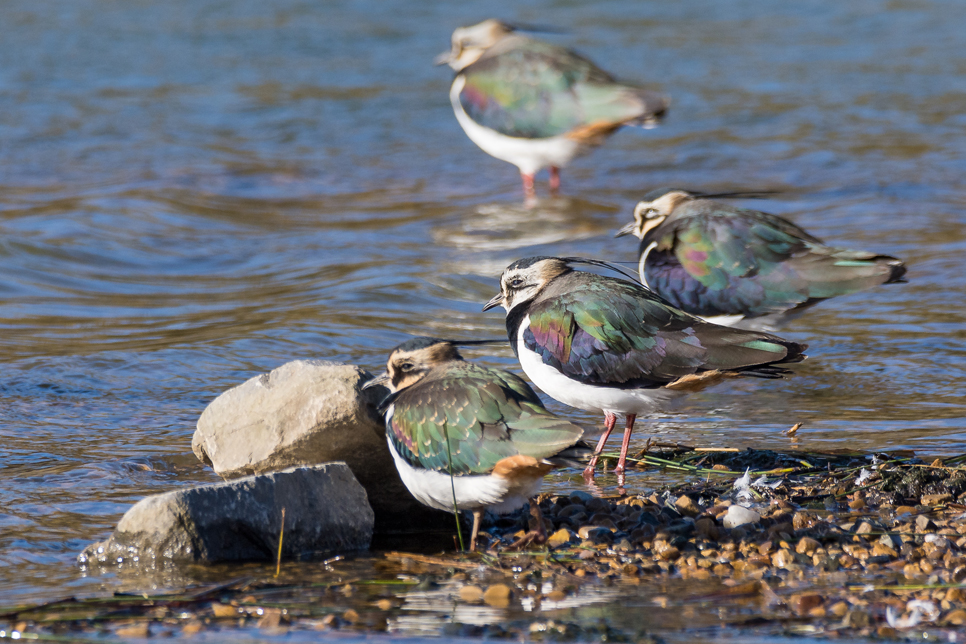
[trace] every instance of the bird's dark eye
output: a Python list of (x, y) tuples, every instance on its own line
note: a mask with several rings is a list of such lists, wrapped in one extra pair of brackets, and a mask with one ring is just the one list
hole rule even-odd
[(659, 215), (657, 209), (652, 208), (645, 209), (643, 214), (644, 218), (649, 219), (654, 218)]
[(514, 278), (508, 282), (508, 286), (514, 288), (518, 288), (524, 285), (524, 281), (522, 278)]
[(411, 371), (414, 369), (414, 365), (409, 362), (404, 362), (397, 365), (400, 371), (405, 372)]

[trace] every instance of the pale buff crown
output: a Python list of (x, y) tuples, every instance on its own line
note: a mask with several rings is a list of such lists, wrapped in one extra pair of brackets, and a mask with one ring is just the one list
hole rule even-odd
[(640, 239), (644, 238), (648, 231), (660, 225), (681, 203), (693, 199), (692, 195), (682, 191), (671, 191), (652, 201), (642, 201), (637, 204), (634, 211), (634, 223), (620, 232), (626, 234), (633, 234)]
[(486, 50), (513, 32), (513, 28), (495, 19), (489, 19), (472, 26), (458, 28), (453, 32), (451, 50), (437, 57), (436, 62), (440, 64), (447, 64), (457, 72), (479, 60)]

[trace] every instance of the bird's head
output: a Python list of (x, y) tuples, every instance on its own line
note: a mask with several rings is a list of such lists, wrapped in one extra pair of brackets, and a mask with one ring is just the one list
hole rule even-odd
[(363, 389), (381, 385), (386, 387), (394, 394), (417, 383), (436, 367), (451, 362), (464, 360), (456, 346), (506, 344), (506, 339), (460, 340), (450, 340), (427, 337), (415, 337), (393, 348), (388, 358), (386, 371), (366, 383)]
[(651, 230), (660, 225), (682, 203), (694, 199), (695, 195), (687, 191), (676, 189), (662, 189), (648, 193), (636, 206), (634, 210), (634, 221), (626, 225), (616, 233), (616, 237), (632, 234), (641, 239)]
[(462, 361), (463, 359), (452, 341), (425, 337), (416, 337), (395, 347), (388, 358), (386, 371), (364, 385), (363, 389), (381, 385), (386, 386), (392, 393), (396, 393), (419, 382), (436, 366), (453, 361)]
[(489, 19), (475, 25), (458, 28), (453, 32), (451, 50), (436, 57), (434, 62), (438, 65), (447, 64), (456, 71), (460, 71), (478, 60), (484, 52), (502, 39), (515, 31), (514, 27), (495, 19)]
[(501, 277), (501, 292), (488, 301), (482, 310), (486, 311), (497, 306), (503, 306), (508, 313), (516, 306), (532, 299), (552, 280), (562, 274), (572, 270), (567, 259), (563, 258), (539, 256), (521, 259), (509, 265), (504, 271)]

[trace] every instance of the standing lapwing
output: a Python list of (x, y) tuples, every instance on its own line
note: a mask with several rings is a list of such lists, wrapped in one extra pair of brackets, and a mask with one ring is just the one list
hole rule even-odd
[(714, 325), (681, 311), (636, 282), (572, 269), (572, 264), (581, 263), (612, 267), (604, 262), (578, 258), (532, 257), (516, 261), (503, 270), (500, 292), (484, 306), (484, 310), (502, 305), (507, 311), (506, 324), (511, 345), (528, 377), (546, 394), (570, 406), (605, 414), (605, 430), (584, 477), (592, 478), (596, 460), (616, 422), (616, 414), (626, 415), (626, 428), (616, 471), (622, 485), (629, 440), (636, 416), (654, 411), (670, 398), (735, 375), (777, 379), (789, 372), (775, 365), (802, 361), (806, 346), (767, 334)]
[[(763, 212), (732, 206), (688, 191), (660, 189), (649, 193), (634, 209), (634, 221), (618, 231), (617, 236), (632, 234), (640, 239), (639, 268), (641, 282), (669, 302), (687, 312), (715, 323), (749, 329), (775, 330), (810, 306), (826, 299), (865, 290), (881, 284), (904, 282), (905, 264), (895, 257), (826, 246), (822, 241), (783, 218)], [(714, 196), (742, 196), (739, 192)]]
[(491, 18), (474, 26), (457, 28), (452, 35), (452, 50), (436, 58), (437, 64), (447, 64), (457, 72), (450, 91), (450, 98), (459, 123), (472, 141), (490, 155), (516, 165), (520, 170), (526, 195), (534, 196), (534, 176), (541, 168), (550, 167), (550, 188), (555, 191), (559, 186), (559, 170), (577, 156), (599, 145), (624, 124), (653, 125), (668, 108), (668, 99), (661, 94), (618, 81), (583, 57), (567, 49), (525, 36), (509, 24)]

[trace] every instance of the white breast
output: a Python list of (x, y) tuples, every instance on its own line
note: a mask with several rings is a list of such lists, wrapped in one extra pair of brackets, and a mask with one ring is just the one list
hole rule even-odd
[(528, 349), (523, 342), (523, 334), (529, 326), (530, 318), (526, 316), (519, 327), (518, 336), (518, 355), (522, 368), (527, 375), (540, 389), (553, 398), (567, 405), (588, 411), (643, 415), (654, 412), (682, 393), (661, 388), (655, 389), (622, 389), (585, 384), (569, 378), (551, 366), (544, 363), (540, 355)]
[(461, 510), (473, 510), (485, 508), (501, 514), (511, 512), (525, 505), (531, 497), (538, 493), (542, 479), (537, 480), (535, 484), (524, 489), (511, 489), (508, 481), (492, 475), (468, 475), (451, 477), (445, 473), (415, 468), (407, 463), (399, 454), (387, 436), (390, 451), (402, 481), (415, 498), (425, 505), (439, 510), (453, 512), (454, 494), (457, 507)]
[(532, 174), (543, 168), (551, 166), (564, 167), (584, 150), (582, 145), (576, 141), (565, 136), (559, 136), (537, 139), (530, 139), (507, 136), (482, 126), (471, 119), (463, 109), (458, 96), (465, 85), (465, 77), (457, 76), (452, 86), (450, 96), (452, 105), (458, 121), (470, 139), (484, 151), (492, 156), (515, 165), (525, 174)]

